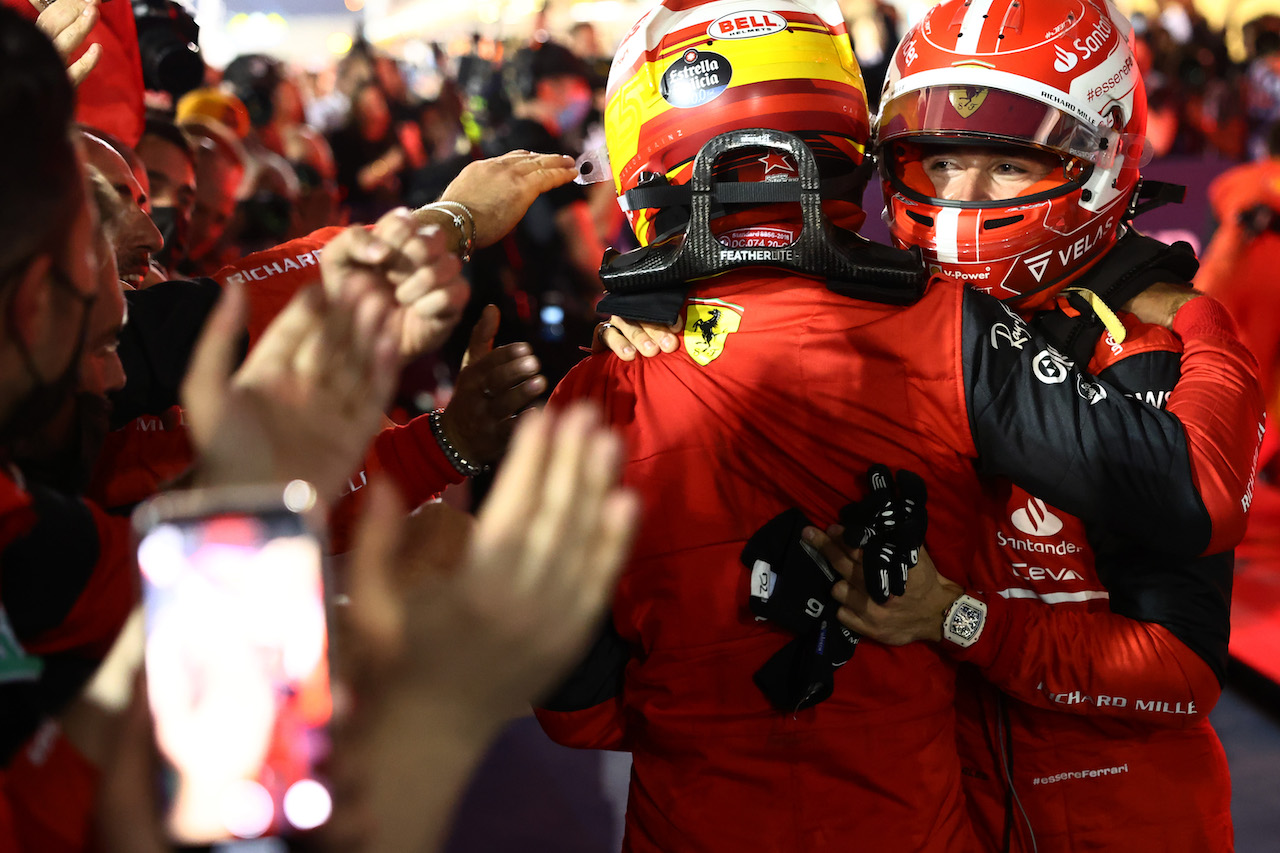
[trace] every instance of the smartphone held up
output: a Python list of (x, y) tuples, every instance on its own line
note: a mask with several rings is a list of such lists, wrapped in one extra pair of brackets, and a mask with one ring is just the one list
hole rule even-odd
[(323, 536), (315, 513), (316, 493), (309, 484), (297, 480), (287, 486), (168, 492), (142, 505), (134, 515), (144, 599), (146, 676), (157, 742), (164, 765), (160, 791), (169, 838), (178, 845), (233, 844), (238, 840), (290, 837), (323, 825), (332, 813), (332, 793), (317, 768), (329, 754), (332, 702)]

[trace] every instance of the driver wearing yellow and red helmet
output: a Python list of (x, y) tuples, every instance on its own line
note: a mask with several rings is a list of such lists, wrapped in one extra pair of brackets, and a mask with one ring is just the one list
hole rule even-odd
[[(954, 658), (974, 664), (984, 678), (962, 677), (957, 699), (966, 792), (977, 832), (986, 849), (1056, 851), (1090, 849), (1231, 850), (1230, 780), (1224, 752), (1206, 716), (1218, 699), (1227, 661), (1232, 561), (1230, 552), (1182, 562), (1107, 533), (1006, 482), (1003, 510), (990, 516), (981, 554), (950, 579), (989, 605), (984, 630), (972, 645), (938, 644)], [(1164, 328), (1142, 324), (1120, 307), (1151, 282), (1186, 284), (1196, 267), (1192, 255), (1138, 235), (1127, 223), (1136, 205), (1146, 112), (1144, 89), (1129, 45), (1127, 20), (1095, 0), (949, 0), (933, 8), (903, 39), (891, 66), (877, 128), (889, 226), (895, 244), (921, 247), (931, 266), (1005, 300), (1087, 371), (1152, 406), (1163, 406), (1178, 380), (1184, 343)], [(1238, 399), (1225, 416), (1251, 417)], [(1222, 447), (1222, 455), (1250, 453), (1253, 447)]]
[[(912, 281), (877, 291), (875, 277), (841, 280), (818, 261), (860, 254), (892, 267), (895, 256), (824, 224), (826, 256), (805, 256), (795, 200), (812, 214), (813, 187), (858, 179), (867, 142), (865, 102), (841, 13), (833, 4), (777, 0), (764, 11), (739, 1), (695, 4), (670, 0), (646, 13), (624, 41), (611, 71), (606, 116), (610, 173), (643, 249), (605, 262), (611, 300), (653, 320), (675, 301), (684, 351), (660, 359), (589, 358), (572, 370), (553, 395), (553, 405), (586, 396), (603, 402), (607, 420), (626, 429), (625, 478), (643, 493), (645, 527), (594, 652), (536, 712), (552, 739), (570, 746), (627, 750), (634, 754), (624, 848), (631, 851), (835, 851), (854, 844), (882, 851), (978, 849), (967, 823), (954, 736), (954, 662), (934, 646), (863, 643), (837, 660), (830, 650), (850, 639), (835, 627), (831, 602), (815, 598), (815, 644), (797, 646), (791, 633), (753, 617), (747, 601), (776, 589), (773, 563), (741, 559), (760, 534), (795, 507), (824, 524), (868, 491), (863, 474), (876, 462), (921, 473), (934, 500), (929, 535), (955, 563), (982, 549), (972, 516), (995, 509), (977, 472), (1005, 474), (1102, 523), (1119, 521), (1147, 543), (1196, 554), (1218, 541), (1233, 543), (1249, 466), (1232, 458), (1235, 484), (1228, 487), (1199, 448), (1255, 442), (1254, 420), (1236, 419), (1226, 435), (1202, 407), (1206, 374), (1251, 388), (1253, 367), (1239, 343), (1227, 359), (1210, 352), (1228, 323), (1214, 303), (1188, 310), (1186, 380), (1162, 412), (1076, 373), (999, 303), (941, 277), (913, 290)], [(829, 218), (859, 219), (847, 185), (842, 209), (824, 199)], [(769, 128), (801, 135), (808, 147), (770, 148), (780, 137), (754, 128)], [(1200, 412), (1200, 423), (1164, 425), (1179, 411)], [(714, 149), (730, 162), (707, 187)], [(689, 271), (658, 288), (653, 270)], [(1194, 512), (1182, 514), (1180, 493), (1191, 492)]]

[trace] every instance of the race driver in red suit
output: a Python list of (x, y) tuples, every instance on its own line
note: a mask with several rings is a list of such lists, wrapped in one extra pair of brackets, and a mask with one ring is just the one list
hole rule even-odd
[[(1170, 558), (1045, 503), (1044, 495), (1004, 483), (1005, 508), (989, 516), (981, 555), (941, 581), (929, 566), (916, 568), (906, 596), (881, 608), (850, 584), (837, 595), (849, 602), (848, 627), (889, 643), (924, 638), (965, 666), (958, 691), (959, 742), (971, 812), (983, 849), (1027, 851), (1150, 850), (1231, 851), (1230, 783), (1225, 754), (1207, 718), (1220, 693), (1227, 662), (1232, 562), (1229, 552), (1187, 561)], [(1127, 40), (1128, 22), (1104, 6), (1073, 0), (1036, 4), (947, 1), (935, 7), (903, 38), (886, 82), (878, 136), (891, 233), (898, 245), (917, 245), (943, 272), (1004, 297), (1090, 374), (1155, 409), (1165, 405), (1178, 380), (1182, 341), (1162, 327), (1143, 325), (1118, 307), (1148, 282), (1186, 282), (1196, 270), (1192, 256), (1139, 236), (1125, 222), (1138, 182), (1138, 158), (1145, 130), (1145, 96)], [(1119, 128), (1118, 158), (1086, 158), (1089, 140)], [(967, 637), (953, 630), (952, 615), (966, 605), (979, 621)], [(1071, 49), (1091, 39), (1092, 56)]]
[[(1001, 473), (1104, 526), (1120, 518), (1145, 545), (1194, 555), (1238, 541), (1260, 405), (1252, 363), (1216, 304), (1194, 299), (1174, 321), (1187, 342), (1183, 380), (1162, 412), (1075, 373), (999, 303), (939, 277), (908, 308), (849, 296), (868, 292), (834, 279), (750, 266), (697, 282), (683, 302), (684, 351), (672, 357), (629, 362), (607, 357), (588, 358), (559, 385), (553, 403), (586, 396), (602, 401), (609, 420), (627, 428), (626, 478), (645, 495), (644, 532), (615, 599), (613, 618), (591, 655), (537, 713), (552, 738), (573, 746), (630, 750), (634, 754), (624, 849), (638, 851), (778, 850), (978, 850), (964, 807), (954, 725), (954, 663), (932, 646), (864, 643), (837, 672), (826, 700), (780, 711), (753, 682), (789, 636), (751, 617), (741, 553), (757, 532), (791, 506), (824, 524), (864, 492), (864, 472), (876, 461), (921, 473), (931, 494), (931, 540), (947, 543), (946, 555), (972, 555), (983, 543), (973, 513), (997, 512), (976, 472)], [(629, 34), (613, 63), (606, 112), (609, 162), (623, 204), (646, 252), (605, 262), (608, 275), (649, 269), (677, 248), (686, 217), (707, 199), (687, 191), (694, 154), (717, 134), (762, 126), (795, 133), (816, 153), (829, 189), (860, 164), (867, 135), (860, 82), (838, 9), (781, 2), (754, 20), (729, 2), (652, 9)], [(758, 204), (718, 220), (724, 246), (711, 254), (718, 260), (796, 261), (795, 253), (767, 250), (797, 223), (785, 208)], [(761, 186), (736, 185), (733, 198), (781, 201), (799, 165), (751, 144), (759, 135), (738, 140), (721, 159)], [(611, 286), (633, 318), (657, 318), (665, 296)], [(1195, 413), (1215, 392), (1228, 418), (1180, 427), (1169, 413)], [(1233, 450), (1225, 465), (1215, 448)]]

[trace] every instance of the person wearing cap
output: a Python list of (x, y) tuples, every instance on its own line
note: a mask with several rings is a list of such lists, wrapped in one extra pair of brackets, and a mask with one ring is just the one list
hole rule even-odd
[(216, 269), (226, 261), (227, 249), (220, 247), (241, 196), (249, 161), (242, 140), (249, 134), (250, 124), (248, 110), (235, 95), (217, 89), (198, 89), (184, 95), (178, 102), (175, 121), (191, 141), (195, 156), (196, 192), (191, 218), (186, 263), (179, 266), (179, 272), (186, 275), (205, 274)]

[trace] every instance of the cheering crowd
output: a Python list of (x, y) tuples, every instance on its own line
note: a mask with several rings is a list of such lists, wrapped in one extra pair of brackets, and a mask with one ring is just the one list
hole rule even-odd
[[(97, 0), (7, 1), (0, 11), (0, 125), (0, 222), (2, 487), (0, 558), (0, 850), (171, 850), (144, 676), (130, 512), (161, 492), (308, 480), (326, 508), (333, 563), (333, 736), (324, 774), (333, 815), (294, 843), (323, 849), (434, 850), (443, 842), (460, 789), (502, 725), (530, 708), (555, 742), (632, 754), (624, 849), (628, 851), (1231, 851), (1229, 767), (1208, 718), (1226, 679), (1233, 564), (1253, 503), (1269, 507), (1275, 334), (1244, 289), (1280, 224), (1280, 30), (1259, 19), (1232, 134), (1183, 115), (1163, 152), (1228, 135), (1260, 153), (1215, 201), (1220, 228), (1204, 258), (1144, 236), (1131, 220), (1180, 193), (1140, 175), (1168, 107), (1169, 55), (1202, 56), (1173, 14), (1135, 28), (1106, 0), (944, 0), (901, 35), (877, 92), (867, 92), (840, 8), (827, 0), (655, 2), (607, 60), (590, 26), (512, 51), (501, 64), (470, 55), (433, 101), (416, 100), (398, 63), (363, 43), (339, 62), (327, 93), (266, 55), (245, 56), (179, 90), (148, 62), (142, 25)], [(881, 180), (892, 246), (860, 238), (863, 190)], [(124, 56), (138, 64), (137, 103), (106, 102), (123, 92)], [(438, 500), (464, 482), (469, 500)]]

